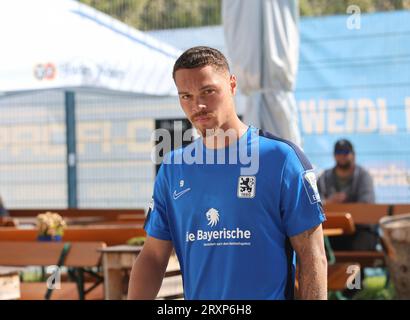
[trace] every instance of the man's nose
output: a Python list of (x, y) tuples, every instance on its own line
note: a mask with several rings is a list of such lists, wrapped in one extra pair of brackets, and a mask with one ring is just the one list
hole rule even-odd
[(194, 99), (193, 108), (193, 112), (197, 112), (202, 111), (208, 107), (206, 105), (203, 100), (199, 97)]

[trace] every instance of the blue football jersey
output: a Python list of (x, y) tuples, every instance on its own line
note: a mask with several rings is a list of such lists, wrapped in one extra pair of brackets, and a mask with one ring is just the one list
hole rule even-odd
[[(181, 267), (185, 299), (293, 299), (295, 268), (295, 256), (289, 238), (321, 224), (325, 220), (312, 166), (301, 150), (290, 142), (280, 139), (251, 126), (236, 144), (237, 148), (228, 148), (216, 150), (205, 148), (201, 137), (186, 147), (173, 151), (164, 159), (155, 181), (153, 203), (146, 220), (145, 229), (148, 235), (159, 239), (172, 241)], [(257, 161), (256, 165), (245, 159)], [(252, 157), (248, 157), (253, 151), (257, 151)], [(237, 161), (230, 161), (235, 156)]]

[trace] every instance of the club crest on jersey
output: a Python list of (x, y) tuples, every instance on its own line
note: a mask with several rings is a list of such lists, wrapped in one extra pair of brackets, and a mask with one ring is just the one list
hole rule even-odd
[(256, 189), (256, 177), (254, 176), (240, 176), (238, 181), (238, 185), (237, 194), (238, 198), (253, 198), (255, 197)]
[(303, 182), (305, 189), (306, 192), (309, 198), (311, 204), (317, 203), (321, 200), (320, 197), (317, 185), (316, 176), (313, 170), (309, 170), (303, 173)]

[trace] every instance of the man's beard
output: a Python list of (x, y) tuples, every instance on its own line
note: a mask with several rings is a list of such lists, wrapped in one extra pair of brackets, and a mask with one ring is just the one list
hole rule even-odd
[(352, 167), (352, 163), (353, 162), (349, 161), (344, 164), (337, 163), (337, 168), (343, 170), (347, 170), (351, 168)]

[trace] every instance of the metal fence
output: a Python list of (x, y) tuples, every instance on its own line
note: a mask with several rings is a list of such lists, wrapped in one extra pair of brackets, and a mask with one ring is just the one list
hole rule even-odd
[[(151, 158), (151, 152), (154, 145), (151, 136), (153, 130), (170, 120), (184, 118), (176, 97), (159, 97), (141, 96), (117, 92), (105, 92), (82, 88), (77, 90), (58, 89), (19, 93), (0, 96), (0, 193), (6, 206), (10, 208), (53, 208), (73, 206), (93, 208), (114, 207), (121, 208), (146, 207), (151, 196), (156, 167)], [(80, 2), (89, 4), (113, 17), (120, 19), (134, 28), (146, 31), (148, 35), (182, 50), (200, 44), (216, 47), (226, 53), (221, 24), (221, 0), (191, 0), (144, 1), (130, 0), (102, 1), (84, 0)], [(313, 122), (301, 118), (309, 156), (326, 159), (332, 164), (331, 145), (319, 145), (316, 149), (310, 145), (315, 141), (316, 130), (309, 133), (304, 129)], [(384, 202), (410, 202), (407, 190), (401, 194), (389, 188), (388, 182), (384, 181), (380, 186), (383, 196), (378, 200)], [(402, 157), (404, 163), (410, 160), (409, 150), (398, 148), (396, 153), (387, 155), (382, 153), (375, 155), (381, 159)], [(405, 187), (409, 187), (409, 168), (405, 164), (404, 171), (391, 172), (390, 177), (405, 181)], [(71, 92), (74, 103), (75, 126), (71, 130), (67, 96), (67, 92)], [(400, 128), (400, 135), (392, 138), (408, 142), (409, 136), (408, 128)], [(243, 96), (238, 96), (238, 111), (242, 115), (245, 105)], [(363, 152), (358, 159), (366, 164), (367, 154)], [(69, 156), (72, 142), (76, 153), (75, 158)], [(380, 171), (373, 167), (374, 176), (380, 180)], [(375, 151), (368, 149), (368, 155)], [(301, 117), (307, 117), (305, 112)]]

